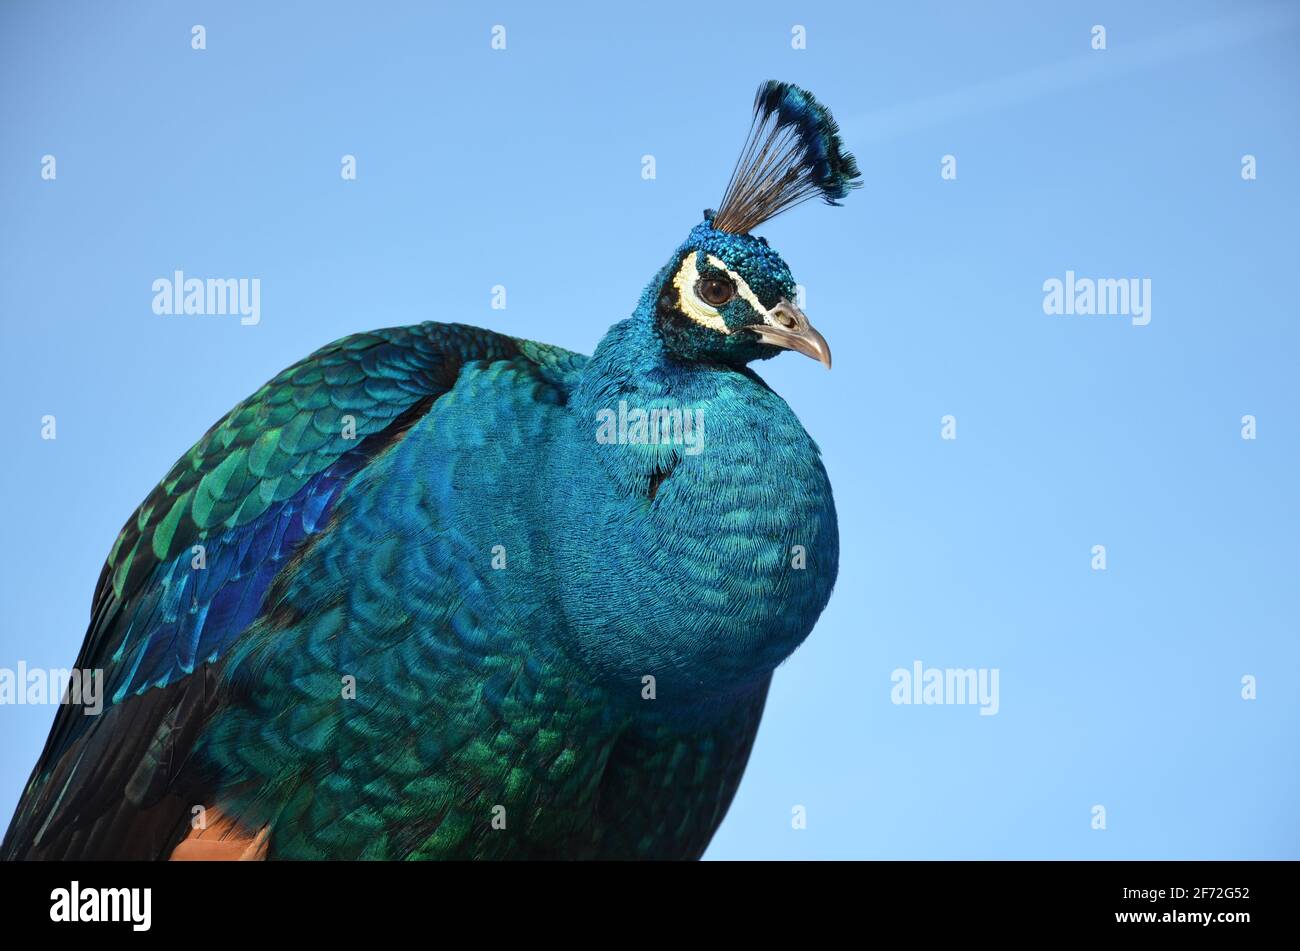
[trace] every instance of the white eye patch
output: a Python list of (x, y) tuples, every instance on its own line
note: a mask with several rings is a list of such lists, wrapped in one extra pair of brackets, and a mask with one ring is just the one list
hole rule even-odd
[[(717, 308), (700, 299), (695, 293), (695, 286), (700, 277), (696, 263), (698, 252), (692, 252), (686, 256), (673, 279), (673, 285), (677, 289), (679, 308), (694, 322), (723, 334), (731, 333)], [(721, 259), (713, 255), (708, 255), (706, 260), (709, 265), (726, 273), (734, 283), (738, 294), (744, 300), (770, 324), (773, 320), (748, 285), (738, 274), (728, 268)]]

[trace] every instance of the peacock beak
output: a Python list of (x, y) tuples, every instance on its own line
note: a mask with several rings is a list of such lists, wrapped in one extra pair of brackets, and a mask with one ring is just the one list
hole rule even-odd
[(796, 305), (783, 298), (768, 311), (767, 317), (770, 322), (750, 327), (762, 341), (771, 345), (799, 352), (817, 360), (830, 370), (832, 363), (830, 347), (824, 337), (813, 327), (804, 313)]

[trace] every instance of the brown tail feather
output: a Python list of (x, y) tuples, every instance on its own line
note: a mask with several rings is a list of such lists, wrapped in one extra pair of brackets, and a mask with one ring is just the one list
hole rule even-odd
[(171, 861), (266, 861), (268, 846), (268, 827), (263, 827), (255, 832), (248, 830), (233, 819), (227, 817), (213, 807), (207, 810), (209, 819), (204, 828), (194, 830), (174, 848), (170, 856)]

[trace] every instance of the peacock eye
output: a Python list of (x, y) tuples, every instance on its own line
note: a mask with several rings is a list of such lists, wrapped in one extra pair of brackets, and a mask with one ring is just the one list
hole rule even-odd
[(725, 304), (735, 296), (736, 289), (731, 280), (724, 277), (703, 277), (697, 282), (696, 291), (698, 297), (713, 307), (719, 307)]

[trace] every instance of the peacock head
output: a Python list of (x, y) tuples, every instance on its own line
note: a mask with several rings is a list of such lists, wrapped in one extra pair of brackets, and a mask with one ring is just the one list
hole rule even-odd
[(768, 81), (757, 90), (752, 127), (718, 211), (708, 210), (652, 286), (654, 325), (667, 350), (681, 359), (739, 366), (793, 349), (831, 367), (830, 346), (796, 304), (796, 286), (787, 265), (764, 238), (750, 234), (753, 228), (795, 205), (817, 196), (833, 206), (861, 183), (855, 158), (842, 147), (837, 125), (828, 110), (808, 92), (792, 84)]

